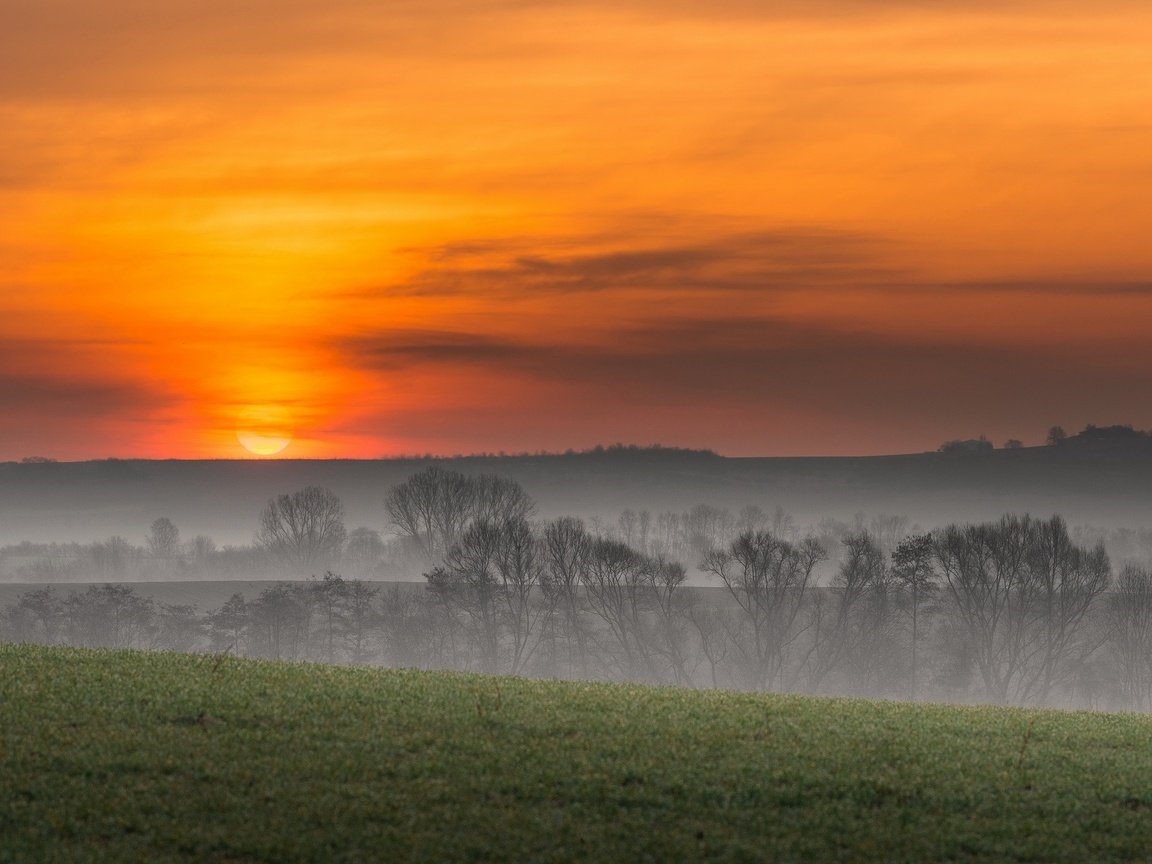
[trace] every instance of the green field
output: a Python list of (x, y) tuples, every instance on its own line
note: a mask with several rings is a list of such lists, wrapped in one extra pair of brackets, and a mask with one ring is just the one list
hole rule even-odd
[(459, 674), (337, 668), (184, 655), (3, 646), (0, 650), (0, 861), (661, 861), (1146, 861), (1152, 856), (1152, 717), (935, 706), (488, 678)]

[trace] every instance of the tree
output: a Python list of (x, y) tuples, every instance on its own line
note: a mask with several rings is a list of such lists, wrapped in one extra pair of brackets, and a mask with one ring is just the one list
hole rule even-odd
[(319, 614), (321, 630), (318, 634), (324, 646), (324, 661), (332, 664), (336, 658), (335, 653), (337, 637), (342, 633), (345, 623), (344, 602), (348, 594), (348, 585), (340, 576), (328, 571), (324, 575), (322, 580), (313, 579), (307, 584), (313, 606)]
[(206, 617), (211, 648), (215, 651), (231, 651), (236, 654), (243, 654), (243, 640), (247, 638), (250, 621), (250, 616), (244, 596), (240, 593), (234, 593), (220, 608), (209, 613)]
[(157, 611), (156, 620), (156, 633), (155, 646), (169, 651), (190, 652), (198, 649), (205, 634), (206, 619), (198, 614), (195, 604), (171, 604), (161, 603)]
[(309, 486), (299, 491), (270, 499), (260, 515), (261, 524), (256, 538), (259, 545), (297, 573), (301, 575), (314, 572), (339, 557), (345, 540), (344, 509), (340, 499), (328, 488)]
[(264, 589), (252, 603), (247, 604), (249, 643), (250, 652), (262, 657), (273, 659), (297, 659), (307, 642), (311, 627), (312, 599), (306, 587), (284, 583), (276, 583)]
[(152, 522), (146, 544), (149, 554), (158, 565), (161, 570), (166, 572), (171, 569), (180, 552), (180, 532), (170, 519), (161, 516)]
[(64, 603), (51, 585), (41, 588), (28, 591), (21, 594), (16, 605), (8, 610), (8, 618), (15, 630), (16, 641), (27, 641), (45, 644), (53, 644), (57, 642), (65, 619), (65, 610)]
[(1059, 446), (1065, 443), (1068, 436), (1062, 426), (1055, 425), (1049, 428), (1047, 435), (1046, 440), (1046, 446)]
[(1030, 517), (1005, 516), (999, 522), (961, 527), (951, 525), (934, 537), (933, 553), (956, 612), (964, 626), (987, 696), (997, 702), (1045, 702), (1054, 686), (1063, 681), (1096, 646), (1084, 638), (1083, 625), (1094, 602), (1108, 588), (1111, 568), (1102, 544), (1090, 549), (1074, 545), (1060, 516), (1041, 522)]
[(349, 533), (345, 547), (345, 560), (351, 572), (358, 577), (369, 577), (376, 572), (386, 550), (385, 545), (378, 531), (365, 527), (358, 527)]
[(1015, 438), (1010, 438), (1005, 441), (1003, 448), (1008, 450), (1023, 449), (1023, 442)]
[(828, 608), (833, 603), (820, 594), (813, 604), (811, 617), (812, 641), (806, 660), (810, 685), (816, 689), (833, 669), (844, 664), (851, 664), (858, 673), (853, 677), (857, 686), (864, 685), (869, 666), (875, 659), (875, 642), (885, 629), (887, 607), (886, 602), (872, 604), (871, 610), (865, 608), (869, 600), (888, 599), (884, 593), (887, 571), (884, 553), (874, 536), (865, 531), (844, 536), (845, 555), (832, 585), (831, 595), (835, 604), (834, 612)]
[(764, 531), (742, 533), (725, 549), (713, 550), (702, 560), (701, 569), (719, 578), (740, 609), (748, 631), (747, 638), (737, 641), (737, 647), (744, 659), (748, 684), (758, 690), (783, 685), (786, 649), (796, 637), (797, 620), (805, 599), (814, 567), (827, 556), (819, 542), (809, 538), (795, 545)]
[(606, 625), (614, 647), (613, 653), (607, 658), (614, 667), (617, 675), (625, 680), (652, 680), (656, 675), (644, 633), (643, 614), (650, 601), (646, 587), (644, 557), (622, 542), (601, 537), (593, 540), (590, 546), (585, 584), (589, 610)]
[(122, 579), (127, 573), (130, 563), (137, 558), (140, 551), (137, 547), (133, 547), (127, 540), (119, 536), (113, 536), (102, 542), (93, 543), (91, 547), (91, 555), (94, 568), (100, 578), (112, 580)]
[(187, 552), (191, 558), (193, 566), (201, 570), (206, 569), (210, 560), (217, 550), (215, 541), (208, 536), (198, 535), (186, 544)]
[(581, 520), (565, 516), (549, 523), (544, 527), (543, 538), (544, 571), (542, 578), (542, 590), (552, 598), (550, 620), (554, 663), (558, 660), (557, 642), (562, 639), (566, 647), (566, 657), (569, 676), (587, 673), (589, 635), (581, 615), (581, 589), (587, 577), (592, 541)]
[(361, 664), (367, 662), (375, 652), (370, 646), (369, 636), (380, 622), (380, 617), (374, 606), (374, 601), (380, 590), (358, 579), (346, 580), (343, 601), (344, 625), (343, 634), (349, 653), (349, 660), (354, 664)]
[(931, 597), (937, 589), (936, 574), (933, 564), (933, 537), (929, 534), (907, 536), (898, 546), (892, 556), (892, 573), (895, 580), (906, 592), (909, 599), (909, 610), (911, 623), (909, 693), (909, 699), (916, 699), (921, 610), (925, 601)]
[(68, 644), (88, 647), (109, 648), (145, 647), (150, 640), (154, 615), (153, 599), (140, 596), (131, 586), (106, 584), (99, 586), (91, 586), (82, 592), (74, 592), (63, 602), (69, 633)]
[(495, 521), (530, 518), (534, 510), (534, 502), (517, 482), (490, 475), (467, 475), (433, 466), (392, 488), (385, 500), (385, 507), (393, 525), (399, 533), (418, 549), (428, 564), (432, 565), (442, 560), (451, 548), (458, 543), (469, 525), (480, 520)]
[(1116, 664), (1121, 694), (1130, 709), (1145, 711), (1152, 707), (1152, 571), (1131, 565), (1122, 570), (1108, 604), (1107, 628), (1110, 651)]
[(985, 435), (981, 434), (977, 439), (955, 439), (945, 442), (939, 446), (938, 452), (957, 455), (966, 454), (979, 454), (991, 451), (995, 448), (992, 443)]
[(539, 623), (545, 611), (534, 600), (540, 588), (543, 572), (543, 558), (538, 540), (524, 517), (494, 522), (484, 518), (471, 525), (446, 557), (443, 565), (426, 574), (429, 587), (447, 607), (463, 613), (483, 671), (521, 674), (540, 641)]

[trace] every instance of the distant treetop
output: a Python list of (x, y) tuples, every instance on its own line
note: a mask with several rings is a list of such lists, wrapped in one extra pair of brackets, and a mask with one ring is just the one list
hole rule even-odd
[(676, 447), (654, 444), (642, 446), (634, 444), (615, 443), (607, 446), (599, 445), (585, 450), (575, 451), (570, 449), (559, 455), (572, 456), (614, 454), (653, 454), (717, 456), (712, 449), (700, 449)]
[(1148, 431), (1136, 429), (1130, 424), (1120, 424), (1104, 426), (1089, 423), (1082, 431), (1075, 435), (1069, 437), (1060, 426), (1054, 426), (1049, 431), (1047, 439), (1048, 446), (1080, 446), (1113, 447), (1147, 446), (1152, 444), (1152, 430)]
[(407, 455), (402, 454), (380, 457), (386, 459), (414, 459), (431, 460), (454, 459), (509, 458), (551, 457), (574, 457), (625, 454), (701, 456), (716, 457), (717, 453), (710, 449), (699, 449), (668, 446), (657, 444), (643, 445), (615, 443), (608, 445), (597, 444), (593, 447), (579, 450), (570, 448), (563, 451), (552, 451), (546, 450), (509, 452), (505, 451), (491, 452), (487, 451), (452, 455), (430, 453)]
[(985, 435), (981, 434), (977, 439), (954, 439), (941, 444), (937, 451), (941, 453), (958, 455), (963, 454), (975, 454), (989, 452), (994, 449), (993, 444)]

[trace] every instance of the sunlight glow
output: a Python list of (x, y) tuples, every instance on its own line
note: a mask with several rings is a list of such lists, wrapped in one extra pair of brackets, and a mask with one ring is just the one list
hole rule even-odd
[(249, 453), (260, 456), (274, 456), (284, 451), (291, 443), (294, 436), (292, 420), (288, 411), (281, 406), (269, 405), (248, 406), (242, 410), (237, 420), (236, 435), (239, 442)]

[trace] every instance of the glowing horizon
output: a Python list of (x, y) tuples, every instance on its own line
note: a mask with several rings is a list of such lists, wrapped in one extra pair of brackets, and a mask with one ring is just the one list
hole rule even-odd
[(137, 0), (6, 0), (0, 36), (0, 262), (0, 458), (243, 457), (236, 417), (256, 405), (291, 415), (291, 432), (258, 433), (285, 458), (578, 449), (617, 441), (708, 448), (734, 456), (918, 452), (957, 436), (1040, 441), (1049, 425), (1152, 424), (1145, 330), (1152, 318), (1151, 125), (1142, 120), (1152, 93), (1152, 9), (1127, 0), (1101, 3), (916, 4), (843, 0), (804, 4), (597, 2), (542, 6), (498, 3), (330, 4), (174, 0), (162, 8)]

